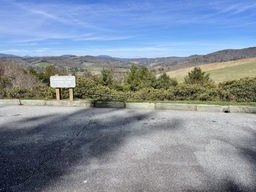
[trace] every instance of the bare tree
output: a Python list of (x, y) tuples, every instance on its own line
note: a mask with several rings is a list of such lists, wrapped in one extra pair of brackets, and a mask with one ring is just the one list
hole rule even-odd
[(32, 75), (26, 72), (19, 64), (12, 62), (9, 61), (7, 62), (4, 61), (0, 63), (0, 74), (5, 77), (9, 79), (13, 87), (22, 87), (27, 88), (36, 86), (38, 84), (35, 77)]

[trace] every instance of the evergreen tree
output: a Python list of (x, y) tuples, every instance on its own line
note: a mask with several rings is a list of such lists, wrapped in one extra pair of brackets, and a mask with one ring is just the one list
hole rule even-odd
[(143, 66), (143, 67), (140, 68), (137, 73), (137, 77), (139, 81), (139, 86), (138, 88), (140, 89), (144, 88), (148, 88), (153, 87), (156, 80), (155, 75), (147, 68)]
[(184, 78), (186, 84), (201, 84), (199, 85), (213, 84), (213, 80), (211, 78), (210, 80), (209, 74), (206, 74), (206, 73), (202, 71), (200, 67), (195, 67), (192, 71), (188, 73), (188, 74), (185, 78), (185, 80)]
[(53, 75), (59, 74), (59, 72), (54, 66), (50, 65), (46, 67), (43, 72), (39, 73), (34, 71), (31, 69), (29, 69), (29, 73), (35, 76), (44, 83), (47, 83), (45, 84), (50, 85), (50, 76), (55, 76)]
[(130, 69), (130, 70), (127, 74), (126, 76), (125, 83), (131, 91), (136, 91), (138, 88), (139, 82), (137, 74), (138, 69), (134, 64)]
[(162, 73), (156, 81), (156, 83), (155, 88), (158, 89), (167, 89), (172, 86), (176, 86), (178, 83), (176, 79), (172, 78), (171, 78), (165, 73), (163, 73), (163, 75)]
[(154, 74), (145, 67), (138, 68), (134, 65), (133, 65), (130, 70), (127, 74), (126, 78), (125, 83), (131, 91), (137, 91), (143, 88), (146, 88), (153, 87), (154, 81), (155, 83), (155, 78)]
[(110, 70), (104, 69), (101, 71), (101, 75), (99, 79), (99, 83), (104, 86), (112, 86), (113, 84), (113, 77)]

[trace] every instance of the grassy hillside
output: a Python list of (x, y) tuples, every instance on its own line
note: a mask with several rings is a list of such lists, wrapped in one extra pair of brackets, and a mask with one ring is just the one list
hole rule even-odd
[[(217, 83), (229, 80), (233, 80), (238, 79), (245, 77), (256, 77), (256, 58), (252, 58), (248, 59), (244, 59), (233, 61), (215, 63), (211, 64), (199, 65), (204, 72), (210, 73), (210, 77)], [(179, 82), (183, 82), (185, 76), (195, 67), (189, 67), (187, 68), (181, 69), (168, 72), (166, 73), (171, 77), (172, 77), (176, 78)]]

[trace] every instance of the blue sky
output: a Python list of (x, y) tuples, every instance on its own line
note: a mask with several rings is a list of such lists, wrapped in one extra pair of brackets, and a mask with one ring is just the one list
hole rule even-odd
[(107, 55), (126, 58), (139, 57), (189, 56), (195, 54), (205, 54), (219, 50), (226, 49), (236, 49), (256, 46), (256, 0), (250, 0), (139, 0), (46, 0), (0, 0), (0, 53), (13, 54), (23, 56), (46, 56), (70, 54), (81, 55)]

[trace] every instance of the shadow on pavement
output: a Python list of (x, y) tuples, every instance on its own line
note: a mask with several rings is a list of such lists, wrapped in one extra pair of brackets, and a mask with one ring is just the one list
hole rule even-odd
[[(78, 165), (89, 165), (94, 159), (105, 160), (108, 155), (119, 149), (129, 136), (144, 136), (155, 132), (168, 131), (175, 132), (183, 129), (183, 122), (179, 119), (172, 119), (168, 125), (158, 124), (146, 126), (147, 121), (154, 120), (152, 112), (141, 112), (129, 110), (124, 117), (122, 110), (110, 109), (87, 109), (68, 114), (61, 114), (38, 116), (20, 120), (0, 125), (0, 138), (1, 142), (0, 149), (0, 191), (41, 191), (48, 190), (49, 186), (53, 185)], [(218, 188), (221, 190), (216, 190), (215, 186), (210, 183), (208, 187), (201, 191), (256, 191), (256, 188), (246, 188), (246, 186), (242, 186), (231, 179), (226, 178)], [(239, 148), (240, 154), (244, 160), (249, 162), (254, 166), (253, 173), (256, 173), (256, 152), (248, 144), (248, 148), (244, 146)], [(150, 190), (150, 187), (138, 181), (138, 183), (135, 187), (134, 191), (141, 191)], [(254, 132), (254, 138), (250, 141), (245, 142), (256, 146), (256, 136)], [(198, 191), (188, 187), (186, 191)], [(144, 122), (144, 126), (140, 125)]]
[(55, 180), (66, 174), (72, 167), (77, 165), (83, 159), (83, 165), (89, 164), (92, 158), (100, 158), (117, 149), (129, 134), (142, 135), (152, 131), (152, 128), (145, 130), (140, 130), (137, 124), (149, 117), (150, 112), (136, 113), (131, 112), (125, 117), (119, 115), (119, 110), (111, 109), (98, 109), (94, 110), (86, 109), (71, 114), (63, 115), (47, 115), (28, 118), (6, 124), (0, 126), (0, 137), (1, 143), (0, 150), (0, 191), (42, 191), (49, 185), (54, 184)]
[[(233, 166), (234, 172), (233, 174), (227, 173), (226, 172), (226, 176), (222, 177), (220, 181), (217, 183), (214, 181), (220, 178), (213, 178), (213, 176), (206, 172), (205, 171), (205, 176), (208, 177), (207, 185), (204, 190), (190, 189), (186, 190), (186, 192), (198, 192), (213, 191), (234, 192), (255, 192), (256, 190), (256, 134), (255, 130), (250, 129), (247, 128), (243, 131), (245, 131), (251, 135), (251, 137), (244, 140), (240, 139), (242, 140), (238, 143), (235, 143), (231, 141), (222, 139), (222, 141), (233, 147), (237, 150), (237, 156), (239, 157), (250, 166), (250, 173), (248, 178), (239, 178), (242, 180), (250, 182), (250, 184), (246, 185), (240, 182), (234, 170), (239, 169), (239, 165), (235, 165), (238, 167), (235, 167), (231, 161), (229, 166)], [(248, 170), (243, 170), (243, 171), (248, 173)], [(228, 150), (227, 153), (229, 152)]]

